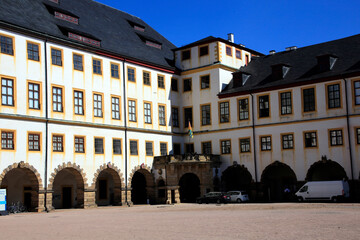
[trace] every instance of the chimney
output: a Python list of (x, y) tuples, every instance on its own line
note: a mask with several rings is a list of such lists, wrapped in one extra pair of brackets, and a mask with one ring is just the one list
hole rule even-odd
[(270, 50), (269, 53), (271, 55), (273, 55), (277, 52), (274, 50)]
[(234, 43), (234, 34), (233, 33), (229, 33), (228, 36), (228, 41)]
[(288, 51), (292, 51), (297, 49), (297, 47), (295, 46), (291, 46), (293, 47), (288, 47), (284, 50)]

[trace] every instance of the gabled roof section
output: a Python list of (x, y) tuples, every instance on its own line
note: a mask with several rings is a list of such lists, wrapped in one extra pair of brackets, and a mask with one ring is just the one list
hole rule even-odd
[[(234, 78), (228, 85), (219, 95), (220, 98), (245, 94), (289, 87), (299, 85), (315, 83), (314, 82), (347, 77), (355, 74), (360, 75), (360, 34), (345, 38), (305, 47), (294, 50), (275, 53), (276, 54), (259, 57), (254, 59), (247, 66), (239, 68), (239, 72), (244, 72), (251, 75), (244, 85), (240, 86), (236, 83), (237, 79)], [(291, 68), (283, 78), (273, 78), (272, 67), (277, 65), (288, 66)], [(322, 58), (329, 62), (328, 67), (318, 66), (323, 64)], [(332, 58), (336, 58), (335, 62)], [(233, 74), (236, 76), (240, 74)], [(321, 59), (319, 62), (319, 56)]]
[(188, 44), (179, 48), (173, 49), (173, 51), (183, 50), (189, 48), (197, 46), (214, 42), (219, 41), (224, 43), (230, 46), (234, 46), (235, 47), (249, 52), (255, 55), (259, 56), (263, 56), (265, 55), (261, 53), (254, 50), (250, 49), (238, 44), (233, 43), (227, 40), (220, 38), (218, 38), (211, 36), (204, 38), (195, 42)]
[[(1, 0), (0, 9), (0, 25), (10, 28), (21, 28), (49, 38), (60, 39), (73, 42), (77, 44), (83, 44), (85, 48), (90, 47), (108, 52), (117, 56), (139, 61), (148, 64), (172, 70), (175, 70), (174, 66), (169, 63), (173, 62), (173, 54), (172, 49), (176, 47), (174, 45), (139, 18), (124, 12), (91, 0), (61, 0), (58, 5), (48, 0)], [(71, 30), (75, 33), (87, 37), (101, 41), (101, 46), (90, 46), (84, 42), (80, 42), (70, 38), (64, 33), (64, 29)], [(79, 18), (79, 25), (55, 18), (51, 12), (55, 10)], [(138, 35), (138, 31), (130, 23), (144, 27), (144, 31), (140, 33), (148, 39), (161, 44), (161, 49), (148, 46)]]

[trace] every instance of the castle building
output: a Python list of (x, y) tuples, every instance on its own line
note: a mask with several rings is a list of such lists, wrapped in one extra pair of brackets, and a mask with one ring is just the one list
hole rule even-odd
[(0, 156), (0, 187), (7, 189), (8, 202), (21, 202), (31, 210), (40, 211), (60, 208), (89, 207), (127, 204), (193, 202), (199, 195), (209, 191), (246, 189), (254, 199), (283, 200), (283, 189), (288, 186), (294, 190), (304, 181), (350, 179), (355, 187), (358, 183), (360, 168), (360, 67), (359, 50), (360, 35), (297, 49), (293, 47), (282, 52), (265, 55), (234, 42), (234, 36), (230, 33), (227, 39), (209, 37), (179, 48), (174, 45), (139, 18), (91, 0), (3, 0), (0, 6), (0, 67), (1, 89), (0, 120), (1, 141)]

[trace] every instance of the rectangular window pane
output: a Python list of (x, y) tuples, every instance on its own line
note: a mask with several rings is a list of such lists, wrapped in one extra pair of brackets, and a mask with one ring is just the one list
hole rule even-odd
[(74, 54), (73, 57), (73, 65), (75, 66), (73, 66), (75, 70), (83, 71), (83, 56), (81, 55)]
[(212, 154), (212, 146), (211, 142), (203, 142), (202, 145), (203, 154), (207, 154), (208, 155)]
[(242, 153), (249, 152), (250, 152), (250, 138), (245, 138), (247, 139), (240, 139), (240, 150)]
[(201, 79), (201, 89), (205, 89), (210, 87), (210, 75), (205, 75), (207, 76), (201, 76), (200, 81)]
[(130, 141), (130, 155), (138, 155), (138, 150), (137, 141)]
[(113, 154), (120, 154), (118, 155), (122, 154), (121, 147), (121, 140), (119, 139), (113, 139)]
[(223, 102), (221, 103), (220, 104), (220, 123), (225, 123), (230, 121), (230, 115), (229, 102)]
[(135, 82), (135, 69), (131, 68), (128, 68), (128, 81)]
[(28, 59), (30, 60), (39, 61), (39, 45), (30, 43), (27, 43), (27, 47)]
[(146, 156), (153, 156), (153, 143), (151, 142), (146, 142)]
[(164, 76), (160, 76), (159, 74), (158, 79), (158, 88), (165, 88)]
[(129, 100), (128, 103), (129, 117), (129, 121), (136, 122), (136, 102), (132, 100)]
[(303, 92), (303, 111), (306, 112), (315, 111), (315, 93), (314, 88), (310, 88), (308, 89), (304, 89)]
[(166, 156), (167, 154), (167, 144), (165, 143), (160, 143), (160, 152), (161, 156)]
[(292, 112), (292, 105), (291, 92), (280, 93), (281, 99), (281, 115), (291, 114)]
[(189, 121), (191, 125), (193, 128), (192, 117), (192, 108), (184, 108), (184, 113), (185, 117), (184, 119), (185, 123), (184, 124), (185, 128), (189, 127)]
[(144, 85), (151, 85), (150, 77), (150, 73), (148, 72), (143, 72), (143, 81)]
[(201, 106), (201, 117), (202, 125), (209, 125), (211, 124), (211, 120), (210, 105), (203, 105), (205, 106)]
[(1, 91), (2, 105), (9, 106), (14, 106), (14, 81), (11, 79), (2, 78), (1, 81)]
[(54, 65), (61, 66), (62, 66), (62, 52), (59, 50), (55, 49), (51, 49), (52, 64)]
[(94, 102), (94, 117), (103, 117), (102, 104), (102, 95), (98, 94), (94, 94), (93, 100)]
[(225, 141), (221, 141), (221, 153), (224, 154), (230, 154), (231, 152), (231, 144), (230, 140), (223, 140)]
[(269, 96), (267, 95), (263, 96), (259, 96), (259, 117), (269, 117), (270, 113)]
[(328, 94), (328, 107), (331, 108), (339, 108), (341, 104), (340, 95), (340, 86), (339, 84), (335, 84), (333, 85), (329, 85), (327, 86)]
[(304, 136), (305, 138), (305, 147), (316, 147), (317, 145), (317, 141), (316, 132), (307, 132), (307, 134), (306, 132)]
[(13, 39), (8, 37), (2, 36), (0, 36), (0, 43), (1, 49), (1, 53), (12, 55), (13, 55)]
[(101, 67), (101, 61), (99, 60), (93, 59), (93, 73), (96, 74), (100, 74), (100, 75), (102, 74)]
[(83, 92), (79, 91), (74, 91), (74, 110), (75, 114), (79, 115), (83, 115), (84, 113), (84, 105), (83, 107), (84, 101), (83, 96)]
[(249, 107), (248, 98), (244, 99), (240, 99), (238, 105), (239, 103), (239, 120), (245, 120), (249, 119)]
[(178, 108), (172, 108), (172, 121), (173, 125), (171, 126), (175, 127), (179, 127), (179, 121)]
[(185, 79), (183, 80), (184, 86), (184, 92), (189, 91), (191, 91), (192, 87), (191, 78), (187, 79)]
[(159, 106), (159, 125), (165, 126), (166, 124), (165, 110), (165, 106)]
[(52, 140), (53, 148), (53, 152), (63, 152), (63, 136), (57, 135), (53, 135)]
[(63, 105), (62, 100), (63, 102), (62, 92), (62, 88), (54, 87), (52, 88), (53, 100), (52, 98), (53, 107), (53, 111), (56, 112), (63, 112)]
[(2, 131), (1, 134), (1, 149), (10, 150), (14, 150), (14, 132), (8, 132)]
[(104, 153), (103, 140), (102, 138), (95, 138), (94, 146), (95, 148), (95, 154), (100, 154)]
[(111, 77), (113, 78), (117, 78), (118, 80), (119, 76), (119, 66), (115, 64), (111, 64)]
[(171, 80), (171, 89), (172, 91), (176, 91), (177, 93), (178, 89), (178, 80), (173, 78)]
[(151, 124), (152, 123), (151, 112), (151, 104), (149, 103), (144, 103), (144, 115), (145, 123)]
[(84, 146), (85, 142), (84, 137), (75, 137), (74, 142), (75, 140), (75, 146), (74, 144), (75, 150), (75, 152), (78, 153), (83, 153), (85, 152), (85, 148)]

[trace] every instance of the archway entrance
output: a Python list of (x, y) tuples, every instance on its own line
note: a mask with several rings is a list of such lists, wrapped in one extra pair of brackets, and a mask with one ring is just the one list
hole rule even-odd
[(200, 181), (198, 177), (195, 174), (191, 173), (186, 173), (180, 178), (179, 183), (180, 189), (179, 187), (180, 198), (180, 202), (183, 203), (194, 203), (196, 202), (196, 198), (200, 196)]
[(96, 185), (97, 192), (96, 193), (96, 203), (98, 206), (119, 205), (121, 204), (121, 180), (119, 174), (114, 170), (110, 168), (108, 168), (102, 171), (101, 171), (97, 178)]
[(34, 172), (29, 169), (25, 168), (15, 168), (7, 172), (1, 183), (1, 189), (7, 189), (7, 204), (9, 205), (13, 203), (15, 204), (19, 202), (25, 206), (28, 211), (36, 211), (39, 203), (38, 195), (39, 189), (39, 183), (37, 178)]
[(160, 179), (158, 182), (157, 186), (158, 188), (158, 193), (157, 200), (158, 200), (157, 202), (161, 204), (167, 203), (166, 202), (167, 198), (165, 182), (164, 180)]
[(289, 200), (290, 193), (284, 192), (287, 187), (292, 193), (295, 191), (297, 179), (295, 174), (293, 170), (287, 165), (283, 163), (277, 161), (266, 167), (262, 174), (261, 179), (261, 183), (262, 181), (264, 187), (263, 189), (265, 200), (276, 202), (281, 201), (285, 201)]
[(347, 177), (346, 173), (344, 169), (341, 165), (334, 161), (330, 160), (320, 160), (322, 161), (315, 162), (309, 169), (306, 176), (306, 180), (309, 181), (325, 181), (340, 180), (347, 179)]
[(223, 171), (221, 179), (222, 183), (222, 187), (224, 191), (239, 190), (244, 190), (249, 191), (250, 189), (250, 185), (252, 181), (252, 176), (248, 170), (243, 166), (238, 165), (234, 165), (229, 167), (224, 171)]
[(53, 185), (53, 206), (55, 209), (64, 208), (77, 208), (84, 207), (84, 182), (82, 177), (80, 173), (76, 169), (72, 168), (65, 168), (58, 172), (55, 177)]
[(132, 177), (131, 184), (131, 201), (135, 204), (147, 204), (149, 199), (149, 203), (153, 203), (153, 193), (154, 181), (152, 176), (150, 172), (144, 169), (141, 169), (136, 171)]

